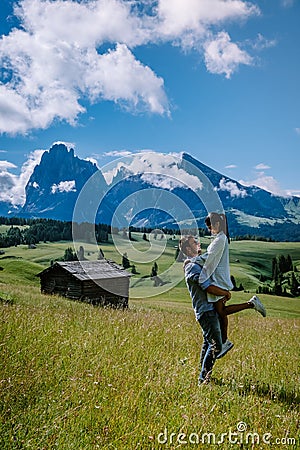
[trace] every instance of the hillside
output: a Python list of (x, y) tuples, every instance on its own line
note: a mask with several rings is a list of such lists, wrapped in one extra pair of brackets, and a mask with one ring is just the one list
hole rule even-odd
[[(290, 256), (296, 269), (300, 272), (300, 243), (288, 242), (232, 241), (230, 245), (230, 269), (238, 287), (241, 283), (244, 289), (253, 295), (259, 287), (265, 284), (263, 280), (272, 278), (272, 259), (280, 255)], [(150, 298), (149, 302), (156, 303), (156, 299), (172, 298), (174, 287), (180, 298), (184, 299), (184, 304), (190, 304), (183, 277), (182, 263), (175, 263), (175, 255), (178, 244), (178, 237), (174, 236), (165, 241), (166, 246), (162, 254), (156, 260), (158, 267), (158, 275), (164, 280), (171, 281), (161, 287), (153, 287), (153, 281), (149, 278), (154, 260), (143, 262), (134, 261), (137, 274), (132, 274), (131, 281), (131, 296), (132, 302), (141, 297)], [(36, 248), (30, 248), (26, 245), (20, 245), (4, 249), (4, 254), (0, 255), (0, 265), (4, 270), (0, 271), (0, 282), (6, 284), (27, 282), (38, 286), (38, 280), (34, 275), (50, 265), (51, 261), (63, 258), (66, 249), (74, 246), (71, 241), (43, 242), (36, 244)], [(110, 235), (109, 241), (99, 244), (105, 257), (122, 265), (122, 254), (119, 250), (128, 251), (129, 245), (128, 240), (120, 237), (117, 250)], [(136, 240), (132, 243), (138, 254), (140, 259), (145, 253), (149, 255), (150, 243), (142, 239), (142, 233), (132, 233), (132, 237)], [(99, 253), (99, 246), (83, 242), (85, 257), (90, 260), (97, 260)], [(203, 252), (210, 241), (209, 237), (201, 238)], [(238, 292), (233, 294), (238, 298), (245, 298), (250, 295)], [(80, 243), (76, 243), (78, 249)], [(278, 297), (273, 297), (274, 301)], [(286, 297), (286, 302), (290, 301)]]
[(182, 297), (183, 289), (171, 292), (166, 296), (152, 300), (135, 300), (127, 311), (122, 311), (98, 308), (60, 298), (41, 295), (38, 287), (19, 282), (4, 284), (0, 273), (0, 288), (13, 303), (0, 302), (2, 324), (0, 332), (1, 345), (0, 442), (2, 450), (17, 450), (21, 446), (25, 448), (52, 448), (82, 450), (113, 448), (121, 450), (171, 448), (187, 435), (186, 448), (206, 449), (214, 443), (223, 442), (222, 448), (232, 448), (224, 433), (236, 432), (245, 445), (247, 435), (251, 446), (268, 438), (279, 447), (288, 445), (292, 448), (299, 446), (298, 433), (299, 380), (295, 377), (299, 361), (298, 333), (300, 317), (299, 302), (285, 299), (276, 298), (276, 309), (271, 308), (274, 298), (262, 296), (270, 314), (265, 320), (251, 310), (230, 318), (230, 336), (235, 345), (231, 353), (216, 363), (213, 382), (210, 386), (197, 387), (198, 360), (201, 338), (200, 329), (194, 318), (188, 299)]

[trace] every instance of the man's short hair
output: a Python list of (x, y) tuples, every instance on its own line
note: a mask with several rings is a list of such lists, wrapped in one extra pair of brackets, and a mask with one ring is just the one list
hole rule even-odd
[(186, 252), (187, 247), (190, 247), (190, 241), (191, 239), (195, 239), (195, 237), (191, 235), (187, 235), (182, 237), (179, 242), (179, 248), (184, 255), (187, 256), (187, 250)]

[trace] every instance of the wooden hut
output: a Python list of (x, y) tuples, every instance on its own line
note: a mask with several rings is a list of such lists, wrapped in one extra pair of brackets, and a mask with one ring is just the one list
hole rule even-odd
[(105, 259), (94, 261), (75, 261), (57, 262), (52, 265), (38, 274), (41, 284), (41, 292), (47, 294), (57, 294), (72, 299), (79, 300), (94, 304), (104, 305), (109, 305), (117, 307), (127, 307), (128, 303), (130, 274), (120, 266), (113, 262)]

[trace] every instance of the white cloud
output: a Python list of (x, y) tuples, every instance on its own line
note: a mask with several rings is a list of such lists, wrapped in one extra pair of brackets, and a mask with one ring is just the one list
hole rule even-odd
[[(14, 29), (0, 39), (0, 59), (3, 70), (0, 86), (0, 133), (25, 133), (34, 128), (47, 128), (54, 120), (65, 121), (75, 126), (79, 116), (86, 111), (81, 101), (86, 104), (107, 100), (114, 102), (131, 112), (147, 112), (170, 115), (170, 107), (165, 91), (163, 79), (134, 56), (135, 47), (147, 44), (171, 43), (187, 50), (198, 51), (201, 58), (204, 51), (207, 68), (212, 73), (224, 74), (228, 79), (240, 64), (252, 64), (252, 58), (236, 44), (232, 42), (225, 31), (217, 33), (218, 28), (223, 30), (227, 20), (241, 22), (260, 13), (258, 7), (244, 0), (150, 0), (138, 1), (116, 0), (87, 0), (80, 2), (69, 0), (21, 0), (15, 10), (21, 25), (20, 29)], [(110, 49), (102, 51), (103, 44)]]
[[(13, 169), (17, 167), (13, 164), (6, 161), (1, 161), (0, 164), (0, 201), (11, 202), (14, 206), (19, 205), (23, 205), (25, 201), (25, 187), (36, 165), (39, 164), (41, 157), (45, 150), (36, 150), (29, 154), (28, 158), (23, 165), (21, 169), (20, 175), (16, 175), (9, 172), (9, 169)], [(3, 170), (1, 170), (2, 166)]]
[(287, 196), (293, 196), (300, 197), (300, 190), (286, 190), (285, 192)]
[(227, 169), (233, 169), (237, 168), (237, 165), (233, 164), (231, 164), (224, 167)]
[(180, 39), (184, 47), (185, 45), (194, 46), (199, 40), (205, 36), (210, 26), (223, 24), (227, 20), (244, 20), (253, 15), (259, 14), (259, 9), (248, 2), (237, 0), (229, 0), (225, 1), (221, 0), (184, 0), (159, 0), (157, 10), (160, 21), (159, 26), (159, 30), (162, 36), (166, 36), (170, 39)]
[[(5, 71), (14, 75), (7, 83), (0, 86), (0, 132), (23, 133), (32, 128), (47, 128), (55, 118), (66, 121), (74, 125), (79, 114), (85, 111), (79, 100), (85, 97), (92, 102), (103, 100), (109, 100), (120, 103), (123, 107), (133, 110), (147, 110), (154, 113), (163, 114), (169, 112), (168, 102), (164, 91), (163, 80), (155, 75), (150, 68), (137, 61), (127, 46), (142, 43), (147, 32), (137, 16), (130, 14), (130, 3), (117, 0), (100, 0), (77, 3), (70, 0), (53, 2), (49, 0), (22, 0), (17, 11), (24, 30), (14, 29), (0, 40), (0, 58)], [(112, 42), (112, 49), (103, 54), (97, 52), (98, 47), (105, 42)]]
[(5, 169), (0, 169), (0, 188), (1, 186), (0, 193), (0, 201), (7, 202), (11, 202), (12, 204), (13, 198), (12, 190), (15, 184), (15, 182), (16, 176), (10, 173), (4, 168)]
[(263, 49), (274, 47), (276, 44), (277, 46), (277, 41), (274, 39), (268, 39), (259, 33), (256, 40), (251, 43), (252, 48), (253, 48), (256, 50), (265, 50)]
[(200, 189), (201, 190), (203, 186), (199, 178), (193, 175), (188, 174), (185, 170), (179, 168), (177, 164), (180, 160), (179, 155), (171, 154), (154, 153), (154, 152), (145, 151), (138, 154), (131, 154), (131, 156), (128, 160), (124, 159), (119, 162), (111, 169), (110, 165), (108, 165), (108, 170), (103, 169), (103, 174), (108, 184), (111, 184), (113, 177), (117, 175), (118, 171), (123, 170), (128, 171), (129, 174), (142, 174), (142, 179), (151, 184), (157, 187), (172, 189), (179, 186), (187, 186), (194, 190)]
[(294, 0), (281, 0), (281, 3), (283, 7), (292, 7), (294, 4)]
[(51, 193), (53, 194), (59, 192), (59, 193), (68, 192), (76, 192), (75, 181), (76, 180), (73, 180), (69, 181), (61, 181), (61, 182), (57, 184), (53, 184), (51, 188)]
[(287, 195), (286, 191), (282, 190), (279, 183), (278, 182), (273, 176), (267, 175), (263, 172), (260, 172), (255, 179), (251, 181), (247, 181), (241, 180), (239, 182), (244, 185), (247, 186), (256, 186), (269, 192), (275, 195), (283, 196)]
[(18, 167), (14, 164), (10, 162), (6, 161), (2, 161), (4, 160), (0, 161), (0, 171), (7, 171), (5, 170), (10, 169), (16, 168)]
[(270, 166), (263, 163), (261, 163), (257, 165), (256, 164), (255, 169), (260, 170), (266, 170), (271, 168)]
[(132, 154), (132, 152), (124, 150), (122, 151), (112, 151), (104, 153), (104, 156), (110, 156), (115, 157), (115, 156), (119, 157), (128, 156)]
[(94, 56), (94, 63), (93, 70), (86, 74), (85, 82), (91, 100), (95, 101), (100, 98), (122, 104), (125, 109), (137, 111), (147, 111), (160, 114), (169, 113), (167, 98), (164, 92), (164, 83), (162, 78), (156, 76), (154, 72), (148, 67), (137, 61), (132, 53), (125, 44), (117, 44), (116, 50), (109, 50), (106, 54), (102, 55)]
[(20, 175), (17, 177), (15, 185), (13, 189), (13, 200), (14, 198), (13, 204), (24, 204), (25, 200), (26, 200), (25, 195), (25, 188), (29, 180), (30, 176), (31, 176), (36, 165), (40, 163), (42, 155), (44, 152), (44, 150), (36, 150), (29, 154), (28, 158), (22, 166)]
[(231, 197), (243, 197), (247, 196), (247, 193), (245, 189), (240, 189), (236, 183), (232, 181), (228, 180), (227, 180), (223, 177), (220, 181), (218, 190), (224, 191), (228, 191), (229, 192)]
[(205, 61), (207, 69), (212, 73), (219, 74), (224, 74), (228, 80), (240, 64), (251, 65), (253, 60), (247, 52), (240, 49), (237, 44), (231, 42), (230, 36), (225, 32), (220, 32), (217, 36), (213, 36), (209, 39), (208, 39), (204, 45), (205, 55)]

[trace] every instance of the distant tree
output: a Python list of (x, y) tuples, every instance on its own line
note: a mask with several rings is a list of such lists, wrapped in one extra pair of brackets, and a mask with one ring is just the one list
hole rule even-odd
[(291, 282), (291, 286), (290, 291), (293, 296), (295, 296), (299, 295), (299, 282), (296, 277), (294, 273), (292, 273)]
[(133, 267), (131, 269), (131, 273), (134, 274), (138, 274), (137, 269), (136, 271), (136, 266), (134, 265), (130, 266)]
[(122, 265), (124, 269), (126, 269), (130, 267), (130, 262), (128, 258), (126, 251), (123, 255), (122, 260)]
[(71, 247), (68, 247), (65, 251), (63, 259), (65, 261), (75, 261), (77, 260), (77, 256), (75, 250), (74, 253)]
[(128, 235), (129, 239), (129, 240), (134, 242), (138, 240), (132, 236), (132, 231), (129, 231)]
[(21, 232), (19, 228), (20, 227), (15, 227), (11, 226), (11, 228), (7, 231), (7, 235), (9, 242), (10, 246), (16, 246), (22, 243), (23, 241), (22, 233)]
[(280, 296), (281, 296), (283, 291), (282, 292), (282, 287), (280, 282), (276, 283), (275, 282), (274, 290), (274, 294)]
[(156, 277), (158, 273), (158, 266), (156, 262), (155, 261), (152, 267), (150, 276), (152, 277)]
[(293, 271), (293, 264), (291, 256), (288, 253), (286, 260), (287, 267), (287, 271)]
[(278, 278), (279, 274), (279, 270), (278, 261), (276, 257), (272, 259), (272, 278), (275, 282)]
[(231, 290), (235, 291), (238, 290), (236, 284), (235, 278), (232, 274), (230, 277), (230, 278), (233, 285), (233, 289)]

